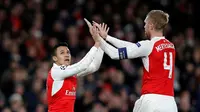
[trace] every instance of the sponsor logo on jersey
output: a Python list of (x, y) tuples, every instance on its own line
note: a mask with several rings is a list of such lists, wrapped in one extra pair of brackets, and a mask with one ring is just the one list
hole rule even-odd
[(65, 95), (70, 96), (76, 96), (76, 91), (72, 91), (66, 90)]

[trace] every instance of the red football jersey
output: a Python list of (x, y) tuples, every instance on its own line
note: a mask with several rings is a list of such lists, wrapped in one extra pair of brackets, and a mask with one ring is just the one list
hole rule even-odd
[(47, 88), (48, 107), (48, 111), (51, 112), (74, 112), (74, 105), (76, 97), (76, 91), (77, 81), (77, 77), (86, 75), (94, 72), (97, 71), (101, 63), (103, 56), (104, 53), (102, 49), (94, 47), (92, 47), (88, 53), (78, 62), (74, 64), (66, 66), (64, 65), (58, 65), (55, 63), (54, 62), (53, 66), (49, 72), (47, 79), (47, 84), (46, 82)]
[(152, 47), (153, 47), (151, 53), (146, 57), (142, 59), (143, 61), (144, 66), (143, 73), (144, 71), (142, 82), (142, 94), (160, 94), (165, 95), (174, 96), (174, 87), (173, 89), (174, 81), (174, 77), (175, 59), (175, 50), (174, 46), (171, 42), (164, 38), (160, 39), (150, 40), (153, 42)]
[(63, 80), (55, 80), (52, 78), (52, 74), (51, 71), (50, 71), (47, 78), (47, 88), (48, 106), (48, 111), (51, 112), (74, 112), (74, 105), (76, 97), (76, 89), (77, 81), (76, 76), (72, 76), (67, 78)]
[(100, 48), (92, 47), (88, 53), (86, 54), (82, 60), (74, 64), (66, 66), (64, 65), (58, 65), (54, 63), (53, 66), (49, 72), (47, 79), (47, 84), (46, 82), (47, 87), (48, 107), (48, 111), (51, 112), (74, 112), (74, 105), (76, 97), (76, 91), (77, 81), (77, 77), (86, 75), (94, 72), (97, 71), (101, 63), (103, 56), (104, 53)]
[(133, 43), (125, 41), (120, 40), (110, 36), (107, 36), (106, 40), (118, 48), (114, 47), (105, 42), (103, 39), (100, 39), (102, 49), (113, 59), (131, 59), (141, 57), (143, 62), (143, 73), (144, 71), (142, 82), (142, 89), (141, 93), (144, 94), (159, 94), (163, 95), (174, 96), (173, 88), (174, 84), (174, 80), (175, 52), (175, 48), (173, 44), (164, 37), (153, 37), (152, 39), (148, 40), (140, 41), (137, 43)]

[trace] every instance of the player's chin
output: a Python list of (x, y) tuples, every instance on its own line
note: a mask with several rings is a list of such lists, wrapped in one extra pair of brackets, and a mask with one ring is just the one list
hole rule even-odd
[(64, 61), (64, 65), (66, 66), (70, 65), (70, 61)]

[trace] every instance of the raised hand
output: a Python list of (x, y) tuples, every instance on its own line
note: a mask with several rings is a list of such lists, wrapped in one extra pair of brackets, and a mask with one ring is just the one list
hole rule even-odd
[(99, 32), (96, 26), (92, 26), (92, 25), (85, 17), (84, 20), (87, 24), (89, 28), (90, 33), (92, 36), (95, 42), (97, 42), (99, 37)]
[(107, 27), (107, 24), (103, 23), (104, 24), (99, 24), (94, 21), (93, 20), (93, 25), (97, 27), (99, 29), (99, 33), (102, 38), (106, 39), (107, 35), (108, 35), (109, 27)]
[(99, 32), (96, 26), (92, 26), (91, 30), (92, 38), (93, 38), (95, 42), (99, 42)]
[(85, 17), (84, 20), (87, 24), (88, 25), (90, 34), (92, 35), (92, 25)]

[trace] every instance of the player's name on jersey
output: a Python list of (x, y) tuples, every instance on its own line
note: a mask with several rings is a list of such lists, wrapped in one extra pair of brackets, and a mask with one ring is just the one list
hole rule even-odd
[(72, 91), (66, 90), (65, 95), (70, 96), (76, 96), (76, 92), (74, 91)]
[(174, 49), (174, 45), (170, 43), (165, 43), (167, 44), (161, 44), (157, 46), (156, 47), (157, 52), (161, 51), (167, 48), (171, 48)]

